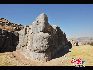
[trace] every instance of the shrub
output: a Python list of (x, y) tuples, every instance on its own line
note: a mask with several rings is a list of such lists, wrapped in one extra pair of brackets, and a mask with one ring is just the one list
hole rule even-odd
[(92, 42), (89, 44), (93, 46), (93, 42)]

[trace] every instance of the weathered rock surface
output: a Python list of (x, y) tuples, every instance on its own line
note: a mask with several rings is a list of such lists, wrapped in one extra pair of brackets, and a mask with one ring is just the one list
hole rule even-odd
[(18, 43), (19, 37), (18, 38), (18, 33), (16, 32), (12, 32), (1, 29), (0, 30), (0, 52), (9, 52), (17, 50), (16, 49), (16, 47)]
[(30, 58), (32, 58), (38, 60), (46, 61), (51, 60), (57, 53), (58, 55), (58, 51), (62, 51), (62, 50), (71, 48), (71, 43), (69, 42), (68, 41), (66, 37), (66, 34), (60, 29), (61, 28), (55, 25), (50, 25), (48, 22), (48, 18), (46, 14), (42, 13), (43, 14), (40, 14), (32, 24), (27, 26), (23, 26), (20, 24), (16, 24), (12, 23), (7, 20), (3, 18), (0, 19), (0, 41), (1, 45), (0, 46), (0, 52), (15, 51), (17, 50), (15, 49), (18, 49), (22, 51), (25, 56), (25, 57)]
[(60, 27), (52, 25), (54, 26), (51, 26), (48, 22), (48, 18), (46, 14), (42, 13), (43, 14), (40, 14), (32, 24), (33, 25), (26, 26), (20, 31), (19, 32), (19, 43), (17, 47), (17, 49), (22, 49), (20, 50), (24, 51), (24, 55), (31, 58), (45, 61), (49, 60), (59, 51), (63, 48), (64, 49), (66, 49), (66, 47), (65, 47), (68, 43), (68, 41), (66, 37), (66, 34), (61, 31)]

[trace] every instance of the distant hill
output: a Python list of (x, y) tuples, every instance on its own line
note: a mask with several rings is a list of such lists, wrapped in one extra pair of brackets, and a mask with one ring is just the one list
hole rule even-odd
[(24, 26), (20, 24), (16, 24), (11, 22), (4, 18), (0, 18), (0, 29), (11, 31), (18, 31), (22, 29), (23, 27)]
[(71, 38), (69, 39), (73, 46), (74, 44), (75, 46), (76, 41), (77, 42), (82, 45), (84, 45), (89, 44), (93, 42), (93, 37), (80, 37), (78, 38)]
[(87, 42), (92, 41), (93, 41), (93, 37), (81, 37), (77, 38), (77, 41), (81, 42), (84, 41), (89, 41)]

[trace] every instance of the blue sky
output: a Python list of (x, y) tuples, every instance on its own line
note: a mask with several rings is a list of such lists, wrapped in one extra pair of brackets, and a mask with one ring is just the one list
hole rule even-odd
[(58, 25), (62, 30), (62, 31), (66, 33), (67, 37), (76, 37), (91, 36), (93, 37), (93, 29), (92, 31), (93, 27), (93, 4), (0, 4), (0, 18), (5, 18), (12, 22), (16, 23), (20, 23), (24, 25), (30, 25), (35, 19), (38, 15), (42, 13), (46, 13), (49, 18), (49, 23), (53, 25)]

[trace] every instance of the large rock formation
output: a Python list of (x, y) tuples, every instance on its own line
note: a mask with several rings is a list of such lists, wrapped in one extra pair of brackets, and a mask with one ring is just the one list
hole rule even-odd
[(23, 25), (19, 24), (12, 23), (4, 18), (0, 18), (0, 52), (11, 52), (16, 50), (16, 45), (17, 47), (19, 41), (19, 37), (18, 30), (19, 32), (22, 28), (23, 30)]
[(66, 49), (67, 46), (66, 46), (68, 43), (68, 41), (66, 37), (66, 34), (61, 31), (60, 27), (52, 25), (54, 26), (51, 26), (48, 22), (48, 18), (46, 14), (42, 13), (43, 14), (40, 14), (32, 24), (33, 25), (26, 26), (20, 31), (19, 32), (19, 43), (17, 47), (17, 49), (21, 49), (24, 53), (25, 56), (28, 57), (35, 59), (46, 61), (51, 59), (59, 50), (60, 52), (60, 49)]
[(51, 59), (60, 51), (64, 51), (62, 50), (71, 48), (71, 43), (69, 42), (68, 41), (66, 37), (66, 35), (58, 26), (54, 25), (53, 26), (48, 23), (48, 18), (46, 14), (42, 13), (43, 14), (40, 14), (32, 24), (27, 26), (23, 26), (20, 24), (16, 24), (12, 23), (7, 20), (3, 18), (0, 19), (0, 52), (15, 51), (17, 50), (15, 49), (18, 49), (22, 51), (25, 56), (25, 57), (30, 58), (32, 58), (38, 60), (46, 61)]

